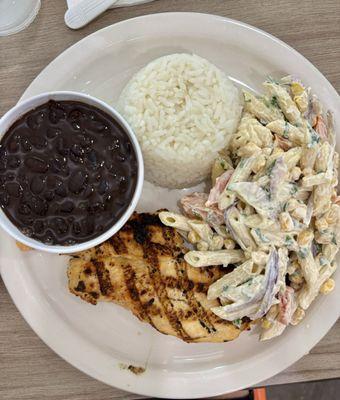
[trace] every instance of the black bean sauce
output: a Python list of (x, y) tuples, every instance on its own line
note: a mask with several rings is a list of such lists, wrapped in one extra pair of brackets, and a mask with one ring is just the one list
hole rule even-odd
[(104, 112), (92, 106), (80, 102), (68, 101), (50, 101), (24, 115), (10, 127), (0, 142), (0, 205), (7, 216), (24, 234), (45, 243), (62, 245), (79, 243), (95, 238), (113, 225), (121, 216), (129, 205), (135, 190), (137, 178), (137, 159), (131, 142), (123, 128), (111, 117)]

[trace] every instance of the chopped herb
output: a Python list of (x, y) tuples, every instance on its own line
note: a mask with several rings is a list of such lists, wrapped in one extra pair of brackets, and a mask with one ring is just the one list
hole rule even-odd
[(308, 124), (308, 129), (311, 135), (310, 139), (310, 143), (309, 143), (308, 147), (312, 147), (320, 142), (320, 138), (316, 131)]
[(271, 100), (271, 105), (275, 107), (279, 108), (278, 100), (276, 96), (273, 96)]
[(292, 183), (290, 185), (290, 194), (293, 195), (297, 193), (298, 191), (298, 186), (296, 184)]
[(314, 239), (313, 241), (313, 245), (315, 253), (317, 254), (321, 253), (322, 249), (322, 248), (321, 244), (317, 243)]
[(309, 252), (307, 248), (301, 248), (298, 252), (297, 254), (299, 255), (297, 256), (303, 259), (305, 259), (307, 257), (308, 253)]
[(275, 160), (268, 166), (267, 173), (269, 175), (271, 174), (274, 167), (276, 163), (276, 160)]
[(314, 130), (311, 135), (311, 144), (314, 145), (319, 143), (320, 142), (320, 138), (316, 132)]
[(334, 233), (332, 234), (332, 238), (331, 242), (336, 245), (337, 245), (337, 243), (336, 238)]
[(242, 319), (238, 318), (240, 319), (236, 319), (233, 321), (233, 325), (234, 325), (238, 328), (240, 328), (242, 324)]
[(224, 292), (228, 290), (228, 285), (224, 285), (222, 288), (222, 292)]
[(226, 164), (224, 160), (221, 160), (220, 162), (220, 166), (224, 169), (226, 169)]
[(245, 98), (245, 100), (244, 101), (248, 103), (252, 102), (251, 101), (251, 99), (249, 98)]
[(283, 137), (287, 139), (289, 138), (289, 126), (287, 121), (285, 121), (285, 126), (283, 134)]
[(191, 210), (193, 215), (198, 218), (201, 219), (201, 217), (200, 213), (193, 209), (194, 210)]
[(293, 218), (292, 221), (293, 219), (293, 224), (295, 229), (301, 229), (303, 226), (299, 221)]
[(285, 237), (285, 245), (287, 246), (291, 246), (293, 244), (293, 240), (291, 236), (287, 235)]
[(321, 266), (324, 266), (328, 264), (328, 260), (324, 257), (320, 257), (319, 261)]
[(259, 228), (256, 228), (255, 231), (256, 234), (262, 242), (268, 243), (269, 241), (269, 239), (263, 235), (263, 234)]
[(244, 284), (251, 285), (251, 284), (253, 280), (253, 278), (251, 278), (247, 279), (244, 283)]
[(269, 198), (271, 194), (270, 191), (270, 189), (268, 187), (264, 187), (262, 188), (264, 192), (268, 195)]

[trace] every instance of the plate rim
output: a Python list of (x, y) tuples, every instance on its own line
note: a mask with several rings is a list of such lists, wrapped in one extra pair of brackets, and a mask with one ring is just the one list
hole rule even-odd
[[(3, 281), (14, 303), (23, 317), (40, 339), (62, 358), (70, 364), (88, 375), (104, 383), (122, 390), (148, 396), (155, 396), (168, 399), (167, 395), (171, 395), (171, 398), (203, 398), (209, 396), (215, 396), (231, 392), (240, 389), (240, 383), (235, 383), (229, 384), (227, 389), (223, 389), (221, 384), (219, 388), (211, 387), (212, 390), (197, 390), (192, 394), (186, 391), (184, 394), (179, 391), (177, 387), (171, 388), (153, 388), (142, 389), (140, 383), (141, 376), (134, 378), (130, 387), (128, 388), (117, 378), (114, 382), (97, 375), (97, 371), (89, 371), (79, 360), (71, 359), (69, 353), (63, 351), (53, 338), (46, 337), (27, 310), (23, 311), (23, 307), (20, 305), (19, 296), (15, 295), (13, 285), (11, 287), (10, 278), (2, 274)], [(128, 23), (132, 23), (136, 20), (146, 20), (161, 17), (174, 17), (179, 16), (191, 18), (196, 16), (209, 19), (214, 18), (223, 23), (239, 26), (273, 41), (278, 45), (292, 52), (298, 57), (308, 64), (309, 68), (319, 75), (331, 91), (338, 96), (337, 92), (323, 74), (305, 57), (296, 50), (281, 40), (270, 34), (258, 28), (243, 22), (213, 14), (190, 12), (167, 12), (140, 16), (121, 21), (98, 30), (83, 38), (66, 49), (54, 59), (41, 71), (24, 92), (19, 101), (21, 101), (28, 96), (29, 89), (48, 68), (55, 62), (76, 47), (81, 45), (91, 37), (94, 37), (100, 33), (116, 28)], [(248, 377), (246, 385), (252, 386), (273, 376), (282, 371), (302, 357), (306, 353), (305, 349), (282, 361), (279, 367), (272, 368), (264, 374), (255, 373)], [(339, 316), (329, 319), (326, 325), (325, 335), (335, 323)], [(314, 334), (310, 342), (309, 351), (322, 338)], [(178, 387), (182, 388), (187, 385), (181, 383)], [(117, 377), (112, 373), (113, 378)], [(260, 374), (262, 378), (257, 378)], [(73, 331), (69, 332), (74, 335)]]

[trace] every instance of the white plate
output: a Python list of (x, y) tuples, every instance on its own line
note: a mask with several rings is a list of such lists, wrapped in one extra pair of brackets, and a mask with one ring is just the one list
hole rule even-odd
[[(108, 384), (130, 391), (150, 396), (177, 398), (193, 398), (217, 395), (253, 385), (278, 373), (307, 353), (327, 332), (339, 317), (340, 303), (340, 286), (329, 296), (320, 297), (311, 307), (305, 319), (299, 326), (287, 329), (281, 337), (266, 343), (259, 343), (255, 332), (245, 333), (235, 342), (220, 344), (186, 344), (175, 338), (161, 335), (146, 324), (141, 323), (126, 310), (111, 304), (89, 305), (68, 293), (66, 274), (66, 258), (34, 252), (22, 254), (11, 239), (2, 232), (0, 239), (1, 246), (0, 265), (3, 279), (16, 305), (37, 334), (63, 358), (86, 373)], [(156, 57), (175, 52), (193, 52), (205, 57), (227, 72), (237, 83), (258, 90), (266, 75), (279, 75), (291, 73), (300, 76), (319, 96), (326, 106), (337, 112), (336, 123), (340, 126), (340, 103), (337, 93), (319, 71), (294, 50), (270, 35), (244, 24), (216, 16), (190, 13), (170, 13), (144, 16), (119, 23), (92, 34), (67, 50), (52, 62), (34, 81), (26, 91), (22, 99), (44, 91), (55, 90), (76, 90), (86, 92), (114, 105), (122, 88), (134, 72)], [(179, 193), (153, 189), (147, 184), (139, 209), (154, 210), (161, 207), (173, 207)], [(146, 372), (138, 376), (121, 368), (120, 363), (146, 367)]]

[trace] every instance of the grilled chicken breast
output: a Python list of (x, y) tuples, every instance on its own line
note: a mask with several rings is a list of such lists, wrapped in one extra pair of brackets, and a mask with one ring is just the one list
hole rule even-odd
[(70, 259), (68, 274), (70, 292), (95, 305), (99, 301), (107, 301), (116, 303), (128, 309), (142, 321), (149, 323), (161, 333), (175, 336), (187, 342), (220, 342), (234, 340), (241, 331), (230, 323), (219, 318), (210, 311), (211, 307), (219, 305), (217, 301), (208, 300), (206, 295), (209, 285), (225, 273), (221, 267), (193, 268), (183, 260), (185, 250), (181, 236), (173, 229), (162, 225), (157, 215), (135, 213), (132, 217), (118, 233), (102, 244), (90, 250), (77, 254)]

